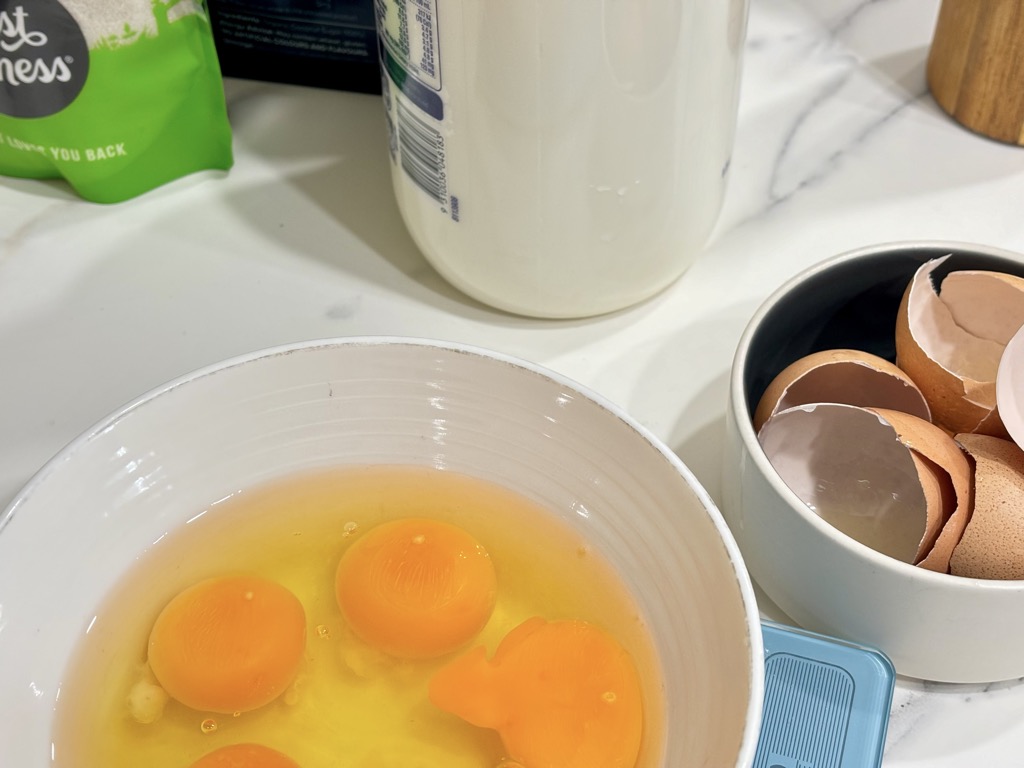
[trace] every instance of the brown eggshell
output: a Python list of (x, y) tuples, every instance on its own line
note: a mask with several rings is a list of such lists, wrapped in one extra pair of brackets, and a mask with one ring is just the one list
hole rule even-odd
[[(967, 332), (976, 337), (995, 341), (1004, 347), (1024, 324), (1024, 278), (1005, 273), (986, 271), (963, 270), (950, 272), (942, 282), (941, 296), (956, 323)], [(989, 375), (996, 373), (990, 363)]]
[(936, 545), (944, 542), (943, 533), (954, 517), (952, 532), (961, 518), (957, 514), (960, 499), (969, 495), (969, 464), (957, 444), (941, 429), (918, 417), (894, 410), (865, 408), (834, 403), (817, 403), (792, 407), (772, 415), (759, 433), (759, 442), (781, 479), (818, 515), (845, 534), (882, 553), (899, 560), (945, 571), (954, 541), (936, 551)]
[(809, 508), (837, 530), (876, 551), (907, 563), (915, 562), (920, 543), (926, 536), (926, 500), (912, 451), (900, 441), (893, 426), (880, 415), (867, 409), (843, 404), (820, 403), (797, 406), (780, 411), (766, 421), (758, 435), (759, 443), (778, 475)]
[(923, 392), (931, 408), (933, 420), (954, 433), (977, 432), (1007, 437), (996, 407), (995, 379), (1000, 357), (1005, 344), (1024, 320), (1024, 279), (1000, 273), (972, 271), (951, 272), (945, 279), (940, 290), (934, 284), (933, 273), (949, 256), (929, 260), (919, 268), (905, 291), (898, 313), (895, 336), (898, 366), (905, 371)]
[(925, 528), (915, 556), (914, 563), (920, 563), (934, 546), (948, 515), (955, 507), (955, 499), (949, 474), (941, 467), (916, 451), (910, 450), (911, 456), (917, 470), (925, 500)]
[[(971, 472), (970, 464), (955, 441), (942, 429), (917, 417), (897, 411), (882, 409), (867, 409), (877, 414), (892, 426), (901, 442), (934, 466), (923, 465), (930, 475), (922, 474), (922, 461), (916, 461), (928, 507), (928, 519), (917, 562), (920, 567), (939, 572), (948, 572), (950, 557), (964, 530), (970, 512)], [(929, 536), (935, 543), (928, 547)]]
[(859, 406), (870, 406), (905, 411), (930, 421), (930, 411), (925, 397), (907, 374), (888, 360), (864, 351), (849, 349), (835, 349), (816, 352), (801, 358), (788, 366), (775, 377), (766, 389), (755, 410), (753, 424), (756, 432), (774, 413), (799, 405), (828, 402)]
[(1024, 579), (1024, 451), (1011, 441), (985, 435), (961, 434), (955, 439), (973, 459), (975, 464), (974, 500), (972, 516), (950, 561), (951, 574), (983, 579)]

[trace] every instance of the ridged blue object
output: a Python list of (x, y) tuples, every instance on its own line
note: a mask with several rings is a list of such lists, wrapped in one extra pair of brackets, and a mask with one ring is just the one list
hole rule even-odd
[(765, 621), (762, 626), (765, 649), (765, 690), (764, 711), (754, 768), (876, 768), (881, 764), (894, 684), (894, 669), (888, 658), (878, 650)]

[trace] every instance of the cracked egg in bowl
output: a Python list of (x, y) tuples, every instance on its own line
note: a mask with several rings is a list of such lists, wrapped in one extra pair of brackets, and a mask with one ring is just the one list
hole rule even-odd
[(172, 768), (444, 765), (448, 768), (616, 768), (752, 764), (759, 723), (764, 673), (759, 618), (742, 558), (717, 508), (680, 460), (615, 405), (550, 371), (494, 352), (419, 339), (361, 338), (310, 342), (249, 354), (185, 376), (131, 402), (74, 441), (31, 479), (0, 520), (0, 762), (25, 768), (147, 766)]

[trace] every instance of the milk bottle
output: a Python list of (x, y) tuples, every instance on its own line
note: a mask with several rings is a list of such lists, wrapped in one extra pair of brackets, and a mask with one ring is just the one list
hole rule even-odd
[(590, 316), (630, 306), (667, 287), (693, 263), (717, 219), (724, 191), (735, 126), (741, 56), (748, 0), (375, 0), (395, 196), (406, 226), (429, 262), (453, 285), (482, 302), (517, 314), (554, 318)]

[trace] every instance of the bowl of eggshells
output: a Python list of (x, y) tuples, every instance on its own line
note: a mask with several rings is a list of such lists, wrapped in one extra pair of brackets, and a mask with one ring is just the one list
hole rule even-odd
[(962, 243), (925, 241), (874, 245), (827, 259), (793, 277), (770, 296), (751, 318), (738, 346), (731, 374), (722, 507), (756, 583), (790, 620), (809, 629), (877, 647), (888, 654), (900, 675), (943, 682), (989, 682), (1024, 676), (1024, 490), (1024, 255), (997, 248)]
[(253, 352), (186, 375), (139, 397), (83, 433), (42, 468), (0, 516), (0, 764), (25, 768), (332, 768), (336, 766), (444, 766), (448, 768), (643, 768), (753, 764), (763, 696), (763, 645), (755, 595), (735, 542), (711, 498), (674, 454), (614, 404), (551, 371), (497, 352), (432, 340), (368, 337), (318, 340)]

